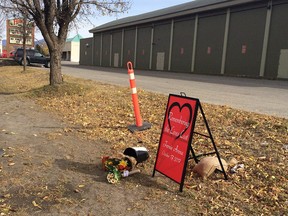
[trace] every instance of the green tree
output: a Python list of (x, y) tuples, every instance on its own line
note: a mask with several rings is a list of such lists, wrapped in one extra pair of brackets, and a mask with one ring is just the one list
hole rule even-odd
[(43, 53), (42, 48), (38, 43), (35, 47), (35, 49), (39, 51), (41, 53)]
[(47, 45), (45, 42), (43, 42), (38, 44), (37, 44), (35, 48), (37, 50), (41, 53), (46, 56), (49, 56), (50, 55), (49, 52)]
[(82, 19), (88, 18), (92, 16), (102, 16), (107, 14), (123, 12), (127, 11), (130, 6), (130, 0), (104, 0), (100, 1), (94, 0), (1, 0), (0, 5), (7, 10), (16, 10), (21, 14), (27, 14), (27, 17), (34, 21), (36, 25), (40, 30), (49, 50), (51, 60), (50, 75), (50, 85), (62, 84), (61, 61), (61, 55), (67, 36), (69, 30), (73, 25), (77, 25), (77, 22)]

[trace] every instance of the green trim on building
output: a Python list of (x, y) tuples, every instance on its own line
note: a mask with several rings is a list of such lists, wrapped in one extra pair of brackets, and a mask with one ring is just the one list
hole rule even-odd
[(74, 37), (66, 39), (66, 42), (80, 42), (80, 39), (84, 38), (79, 34), (75, 35)]

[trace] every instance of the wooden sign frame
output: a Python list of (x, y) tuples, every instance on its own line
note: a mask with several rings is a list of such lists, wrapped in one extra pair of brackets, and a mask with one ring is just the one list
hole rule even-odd
[[(195, 162), (199, 163), (198, 157), (212, 154), (216, 154), (225, 177), (226, 180), (227, 177), (214, 141), (202, 108), (199, 99), (179, 95), (169, 94), (162, 130), (157, 153), (156, 159), (152, 176), (154, 177), (156, 171), (157, 171), (166, 176), (180, 185), (180, 190), (182, 193), (188, 160), (194, 158)], [(214, 148), (215, 152), (206, 154), (196, 155), (192, 147), (193, 133), (210, 138)], [(195, 125), (199, 107), (203, 117), (209, 136), (200, 133), (194, 132)], [(189, 157), (191, 151), (192, 157)]]

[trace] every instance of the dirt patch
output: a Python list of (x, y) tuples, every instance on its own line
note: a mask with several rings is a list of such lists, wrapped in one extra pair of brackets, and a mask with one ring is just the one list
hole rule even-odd
[[(43, 87), (48, 84), (48, 75), (46, 69), (28, 68), (27, 72), (21, 74), (21, 67), (1, 67), (6, 69), (0, 71), (0, 170), (0, 212), (4, 215), (158, 215), (259, 215), (264, 214), (285, 215), (287, 211), (287, 157), (287, 120), (270, 116), (258, 115), (222, 106), (215, 106), (207, 104), (203, 106), (221, 154), (227, 160), (233, 157), (245, 165), (245, 169), (235, 174), (228, 173), (229, 181), (224, 181), (222, 173), (215, 173), (205, 181), (192, 174), (193, 162), (189, 163), (183, 194), (178, 191), (179, 185), (157, 173), (155, 177), (151, 177), (160, 136), (167, 97), (139, 90), (139, 98), (143, 112), (143, 119), (152, 123), (152, 129), (142, 132), (130, 133), (126, 126), (134, 122), (129, 89), (95, 82), (65, 77), (66, 84), (57, 88)], [(106, 173), (102, 170), (101, 156), (118, 153), (131, 146), (144, 146), (149, 150), (150, 158), (146, 163), (139, 165), (140, 173), (124, 179), (115, 185), (107, 184)], [(200, 137), (195, 137), (195, 148), (200, 151), (206, 150), (207, 141)], [(198, 123), (200, 131), (204, 130), (201, 124), (201, 116)]]
[[(64, 132), (67, 125), (55, 116), (44, 111), (31, 100), (24, 100), (14, 95), (5, 96), (1, 95), (0, 100), (2, 105), (1, 110), (0, 136), (1, 138), (0, 145), (4, 152), (0, 159), (1, 169), (1, 212), (6, 214), (27, 215), (43, 215), (47, 214), (56, 215), (136, 215), (149, 215), (161, 212), (167, 214), (172, 210), (184, 214), (179, 205), (173, 205), (172, 209), (159, 208), (165, 199), (167, 203), (176, 201), (178, 187), (170, 188), (164, 182), (169, 183), (166, 179), (152, 178), (149, 170), (140, 166), (142, 173), (126, 179), (115, 185), (108, 184), (106, 178), (107, 173), (102, 170), (101, 156), (111, 154), (111, 144), (98, 140), (93, 141), (83, 140), (71, 133)], [(159, 203), (158, 207), (151, 208), (151, 204)], [(181, 199), (185, 200), (185, 194)], [(158, 200), (162, 196), (166, 197)]]

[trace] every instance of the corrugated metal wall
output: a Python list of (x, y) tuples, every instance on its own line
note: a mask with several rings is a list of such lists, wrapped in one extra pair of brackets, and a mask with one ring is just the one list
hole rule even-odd
[(136, 69), (159, 70), (204, 74), (212, 74), (255, 77), (277, 78), (288, 78), (288, 69), (285, 62), (288, 62), (288, 30), (287, 26), (288, 20), (288, 0), (267, 0), (246, 4), (240, 5), (215, 11), (208, 11), (204, 13), (193, 14), (162, 21), (148, 23), (144, 25), (121, 28), (110, 31), (94, 34), (93, 65), (109, 67), (126, 67), (126, 62), (132, 61)]
[(185, 72), (189, 72), (191, 69), (192, 65), (192, 57), (193, 43), (194, 37), (195, 19), (191, 15), (190, 19), (182, 20), (175, 20), (174, 24), (173, 35), (173, 39), (171, 65), (171, 70), (174, 71)]
[(122, 31), (117, 31), (119, 32), (114, 32), (112, 35), (112, 67), (121, 67), (121, 61), (122, 57), (121, 52), (122, 47), (120, 42), (122, 41)]
[(219, 14), (206, 14), (202, 16), (199, 16), (197, 42), (195, 65), (195, 73), (210, 74), (221, 74), (221, 62), (223, 49), (224, 35), (226, 16), (226, 12)]
[(127, 67), (127, 62), (130, 61), (133, 63), (134, 63), (135, 41), (135, 35), (136, 29), (134, 28), (132, 29), (125, 29), (124, 32), (124, 37), (123, 60), (123, 67)]
[(79, 64), (84, 65), (92, 65), (93, 63), (92, 54), (93, 42), (93, 38), (85, 38), (80, 40), (80, 57)]
[(236, 8), (231, 10), (230, 23), (228, 42), (227, 57), (225, 74), (232, 75), (237, 75), (254, 77), (258, 77), (259, 75), (261, 60), (261, 56), (263, 45), (264, 34), (266, 17), (266, 12), (267, 8), (265, 4), (263, 7), (259, 8), (249, 9), (251, 8)]
[(104, 33), (102, 36), (102, 57), (101, 66), (110, 67), (111, 65), (111, 45), (112, 39), (112, 35), (109, 31), (109, 33)]
[[(273, 13), (271, 19), (271, 25), (269, 39), (268, 48), (268, 52), (267, 56), (266, 65), (265, 77), (269, 78), (273, 78), (278, 77), (278, 74), (280, 59), (281, 50), (288, 50), (288, 26), (287, 28), (288, 22), (288, 5), (287, 3), (285, 4), (277, 4), (273, 5), (271, 9), (272, 9)], [(284, 76), (279, 76), (279, 78), (288, 78), (288, 68), (286, 68), (286, 77)], [(286, 62), (288, 62), (288, 55), (286, 58)], [(283, 1), (281, 2), (285, 2), (287, 1)]]
[(168, 70), (169, 49), (170, 45), (170, 40), (171, 24), (171, 20), (170, 22), (158, 23), (157, 22), (154, 26), (154, 30), (152, 46), (152, 70)]
[(139, 27), (138, 30), (137, 45), (137, 49), (136, 56), (137, 54), (136, 63), (136, 67), (140, 69), (144, 69), (148, 70), (149, 69), (150, 61), (151, 43), (151, 36), (152, 28), (151, 26), (145, 27), (146, 26), (142, 27)]
[(101, 49), (102, 45), (101, 40), (101, 34), (96, 35), (96, 33), (93, 38), (94, 41), (93, 46), (94, 46), (93, 49), (94, 49), (93, 56), (93, 60), (92, 64), (96, 66), (101, 66)]

